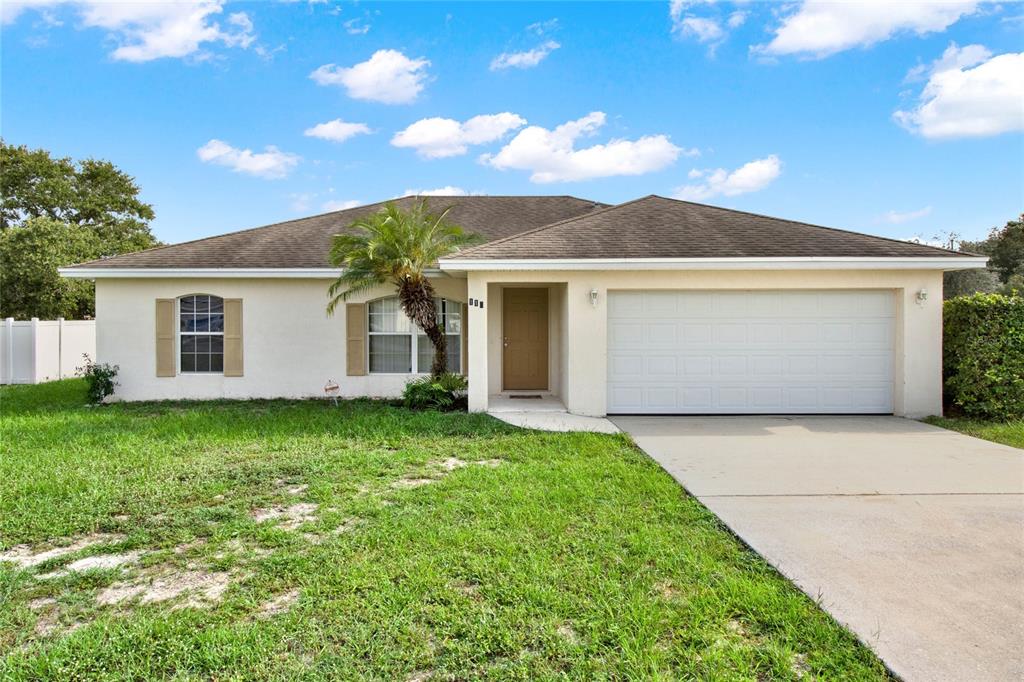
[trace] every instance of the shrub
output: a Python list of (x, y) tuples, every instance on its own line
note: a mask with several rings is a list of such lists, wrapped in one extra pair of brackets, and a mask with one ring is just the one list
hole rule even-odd
[(77, 372), (85, 378), (87, 383), (87, 396), (89, 401), (94, 404), (100, 404), (108, 396), (113, 394), (117, 383), (114, 379), (119, 371), (119, 366), (106, 363), (97, 364), (87, 354), (83, 354), (85, 365), (77, 368)]
[(463, 375), (452, 373), (445, 373), (436, 377), (430, 376), (414, 380), (406, 384), (403, 395), (403, 402), (406, 407), (416, 409), (429, 409), (450, 410), (463, 408), (465, 404), (465, 393), (468, 387), (468, 382)]
[(944, 348), (943, 369), (947, 403), (955, 406), (971, 417), (1003, 420), (1024, 417), (1024, 296), (979, 293), (946, 301), (944, 305)]

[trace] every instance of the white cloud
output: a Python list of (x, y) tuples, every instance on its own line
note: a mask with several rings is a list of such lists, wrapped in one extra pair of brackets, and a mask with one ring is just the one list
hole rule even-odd
[(162, 58), (203, 57), (202, 48), (204, 44), (221, 43), (229, 47), (248, 48), (255, 40), (254, 28), (251, 20), (245, 12), (232, 13), (227, 18), (227, 29), (214, 20), (223, 10), (223, 0), (183, 0), (179, 2), (112, 2), (104, 0), (83, 0), (72, 2), (61, 2), (57, 0), (40, 0), (27, 2), (3, 2), (2, 18), (4, 23), (13, 22), (25, 9), (42, 8), (48, 5), (66, 4), (76, 8), (83, 26), (106, 29), (117, 47), (110, 53), (113, 59), (134, 62), (144, 62)]
[(940, 58), (930, 64), (921, 64), (909, 70), (905, 78), (905, 82), (912, 82), (920, 80), (926, 77), (952, 69), (959, 69), (972, 67), (990, 58), (992, 54), (988, 49), (981, 45), (974, 44), (959, 48), (955, 43), (951, 43)]
[(419, 120), (392, 136), (391, 145), (398, 147), (415, 148), (419, 155), (426, 158), (442, 158), (465, 154), (470, 145), (477, 145), (498, 140), (509, 132), (524, 126), (528, 122), (519, 115), (507, 112), (497, 114), (476, 116), (462, 123), (452, 119), (434, 117)]
[(542, 36), (553, 31), (559, 27), (559, 21), (556, 17), (548, 20), (533, 23), (527, 26), (526, 30), (539, 36)]
[(819, 58), (857, 47), (866, 47), (891, 38), (901, 32), (911, 32), (920, 35), (943, 31), (962, 17), (976, 12), (980, 3), (973, 0), (921, 0), (913, 2), (890, 2), (886, 0), (874, 0), (854, 2), (836, 2), (832, 0), (805, 0), (796, 11), (785, 17), (769, 44), (753, 47), (752, 52), (773, 56), (796, 54)]
[(434, 189), (406, 189), (402, 196), (461, 196), (478, 195), (481, 193), (475, 192), (470, 192), (460, 187), (450, 185)]
[(695, 171), (691, 171), (687, 176), (691, 179), (703, 179), (701, 183), (687, 185), (677, 188), (674, 195), (676, 198), (693, 201), (702, 201), (719, 195), (733, 196), (761, 190), (778, 178), (781, 173), (782, 162), (775, 154), (764, 158), (751, 161), (731, 172), (721, 168)]
[(699, 42), (703, 43), (719, 41), (724, 35), (724, 32), (717, 20), (703, 17), (695, 17), (691, 16), (682, 18), (678, 25), (680, 31), (685, 34), (695, 36)]
[(267, 146), (261, 154), (248, 149), (238, 149), (220, 140), (212, 139), (197, 150), (197, 156), (201, 161), (227, 167), (235, 171), (269, 179), (278, 179), (286, 177), (302, 159), (297, 155), (281, 151), (274, 146)]
[(932, 211), (932, 206), (927, 206), (921, 209), (902, 212), (892, 210), (887, 212), (882, 218), (883, 221), (892, 224), (901, 224), (913, 221), (930, 215)]
[(501, 170), (516, 169), (531, 171), (531, 182), (544, 183), (585, 180), (622, 175), (639, 175), (659, 170), (673, 163), (684, 150), (672, 144), (666, 135), (644, 136), (636, 140), (614, 139), (605, 144), (599, 144), (583, 149), (576, 149), (575, 144), (580, 137), (593, 134), (604, 125), (607, 116), (602, 112), (592, 112), (583, 118), (565, 123), (551, 130), (538, 126), (530, 126), (521, 131), (495, 155), (486, 154), (480, 157), (480, 162)]
[(345, 87), (348, 95), (353, 98), (392, 104), (410, 103), (415, 100), (423, 88), (428, 75), (426, 71), (431, 62), (425, 58), (410, 59), (397, 50), (386, 49), (375, 52), (370, 59), (350, 67), (340, 67), (334, 64), (322, 65), (310, 74), (310, 78), (320, 85), (336, 85)]
[(737, 28), (744, 24), (748, 16), (748, 12), (742, 11), (734, 11), (728, 16), (727, 24), (729, 28)]
[(359, 18), (354, 18), (343, 22), (343, 25), (349, 35), (364, 35), (369, 32), (370, 28), (371, 28), (369, 24), (361, 24), (362, 20)]
[(560, 44), (554, 40), (549, 40), (531, 50), (520, 52), (508, 52), (502, 53), (493, 59), (490, 65), (492, 71), (510, 68), (518, 68), (523, 69), (535, 67), (553, 51), (560, 48)]
[(330, 212), (351, 209), (362, 205), (361, 200), (328, 200), (322, 204), (322, 210), (326, 212)]
[(364, 134), (370, 134), (372, 131), (366, 124), (346, 122), (339, 118), (330, 121), (318, 124), (304, 131), (304, 135), (310, 137), (314, 137), (339, 143), (357, 135)]
[(992, 57), (990, 51), (979, 45), (970, 45), (963, 48), (951, 44), (940, 58), (929, 68), (911, 70), (910, 78), (926, 71), (929, 77), (914, 108), (894, 111), (893, 118), (908, 130), (927, 138), (936, 139), (990, 136), (1024, 129), (1024, 53), (1008, 53)]
[[(670, 0), (669, 13), (672, 26), (672, 33), (683, 38), (695, 38), (699, 43), (708, 45), (709, 54), (713, 55), (717, 49), (728, 37), (729, 31), (742, 25), (746, 19), (748, 13), (744, 11), (733, 11), (725, 20), (724, 24), (714, 0), (687, 1), (683, 0)], [(704, 14), (695, 14), (694, 10), (702, 10)]]

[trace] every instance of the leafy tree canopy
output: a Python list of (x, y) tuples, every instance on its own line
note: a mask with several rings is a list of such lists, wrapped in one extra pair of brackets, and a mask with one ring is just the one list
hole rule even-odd
[(1024, 292), (1024, 213), (1016, 221), (1008, 221), (1003, 228), (993, 228), (985, 239), (978, 241), (959, 240), (956, 234), (949, 234), (949, 247), (972, 253), (989, 256), (988, 268), (984, 270), (970, 270), (947, 272), (944, 279), (944, 297), (948, 299), (980, 292), (988, 293), (1001, 292), (1010, 295), (1013, 291)]
[(1009, 282), (1014, 275), (1024, 276), (1024, 213), (1014, 221), (1008, 221), (1004, 227), (992, 229), (988, 237), (984, 240), (976, 242), (964, 241), (960, 243), (961, 250), (987, 255), (990, 259), (989, 267), (996, 272), (1001, 282), (1005, 284)]
[(154, 212), (152, 206), (138, 199), (140, 190), (134, 179), (108, 161), (88, 159), (77, 162), (69, 158), (53, 158), (47, 150), (11, 145), (0, 139), (0, 316), (51, 318), (55, 316), (82, 317), (94, 314), (93, 284), (86, 282), (62, 280), (56, 268), (102, 257), (137, 251), (159, 245), (149, 228)]
[(4, 317), (52, 319), (61, 316), (70, 319), (80, 319), (94, 314), (94, 285), (91, 281), (61, 278), (57, 271), (60, 266), (96, 257), (101, 249), (101, 239), (90, 229), (45, 217), (31, 218), (22, 227), (7, 229), (0, 233), (0, 293)]

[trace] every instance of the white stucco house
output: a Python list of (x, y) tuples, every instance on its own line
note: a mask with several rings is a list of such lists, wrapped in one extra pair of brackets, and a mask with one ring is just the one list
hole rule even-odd
[[(941, 413), (942, 272), (984, 266), (985, 258), (938, 248), (654, 196), (612, 206), (568, 196), (482, 196), (432, 198), (433, 208), (451, 207), (450, 218), (485, 241), (441, 261), (432, 276), (449, 341), (451, 367), (468, 375), (470, 410), (484, 411), (496, 397), (521, 392), (551, 396), (576, 414), (882, 413), (914, 417)], [(128, 400), (323, 396), (324, 383), (333, 378), (344, 396), (393, 396), (430, 362), (430, 343), (409, 326), (389, 287), (366, 292), (329, 317), (326, 312), (327, 286), (339, 273), (326, 262), (331, 239), (361, 215), (381, 208), (375, 204), (62, 268), (62, 276), (96, 280), (97, 359), (120, 365), (118, 397)]]

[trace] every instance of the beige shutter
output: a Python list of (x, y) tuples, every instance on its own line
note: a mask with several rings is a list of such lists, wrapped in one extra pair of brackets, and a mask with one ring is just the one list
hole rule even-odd
[(224, 377), (243, 377), (243, 324), (242, 299), (224, 299)]
[(362, 376), (366, 374), (366, 316), (365, 303), (348, 303), (346, 307), (346, 372), (348, 376)]
[(462, 312), (461, 319), (461, 347), (462, 345), (461, 373), (468, 378), (469, 347), (468, 344), (468, 304), (463, 303), (461, 307)]
[(175, 328), (175, 299), (156, 299), (155, 331), (156, 337), (156, 377), (176, 377)]

